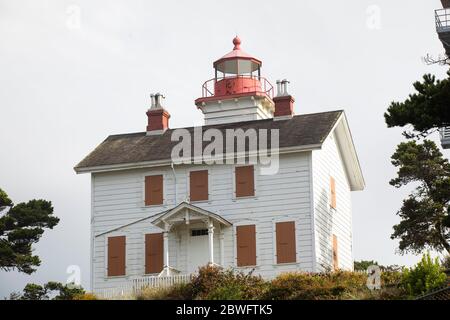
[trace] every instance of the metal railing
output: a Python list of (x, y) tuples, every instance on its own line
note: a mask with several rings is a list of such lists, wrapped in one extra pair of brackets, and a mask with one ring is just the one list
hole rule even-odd
[(229, 77), (224, 77), (216, 79), (215, 78), (208, 80), (203, 84), (202, 89), (202, 98), (210, 97), (215, 96), (215, 86), (216, 82), (227, 79), (240, 78), (244, 78), (257, 79), (261, 82), (261, 86), (250, 87), (246, 87), (246, 92), (261, 92), (266, 94), (272, 99), (274, 95), (274, 87), (266, 78), (262, 77), (247, 75), (239, 75), (235, 76)]
[(437, 32), (448, 31), (450, 31), (450, 8), (443, 8), (445, 9), (441, 9), (435, 10), (435, 12), (436, 28)]
[(448, 127), (444, 127), (439, 130), (441, 139), (450, 139), (450, 126), (446, 126)]
[(101, 299), (112, 299), (117, 300), (130, 299), (134, 299), (143, 289), (148, 288), (163, 288), (172, 286), (176, 284), (180, 284), (187, 283), (193, 278), (193, 274), (178, 274), (180, 275), (164, 276), (146, 276), (136, 277), (131, 279), (124, 284), (111, 288), (96, 290), (95, 295)]
[(450, 126), (446, 126), (448, 127), (444, 127), (439, 130), (440, 136), (441, 144), (444, 149), (450, 149)]

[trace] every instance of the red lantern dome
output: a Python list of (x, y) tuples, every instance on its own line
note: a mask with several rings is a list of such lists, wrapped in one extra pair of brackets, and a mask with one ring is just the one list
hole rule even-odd
[(202, 89), (202, 97), (196, 100), (196, 104), (220, 98), (222, 99), (242, 96), (255, 95), (264, 95), (271, 99), (273, 96), (273, 87), (265, 78), (261, 77), (261, 70), (262, 62), (258, 59), (244, 52), (241, 48), (241, 42), (240, 38), (236, 36), (233, 40), (233, 50), (213, 63), (215, 71), (215, 77), (205, 82)]

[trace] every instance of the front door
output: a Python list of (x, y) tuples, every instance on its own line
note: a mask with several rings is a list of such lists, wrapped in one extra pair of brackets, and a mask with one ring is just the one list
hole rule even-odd
[(190, 229), (190, 235), (188, 261), (188, 268), (189, 272), (197, 272), (199, 267), (208, 264), (209, 260), (208, 229)]

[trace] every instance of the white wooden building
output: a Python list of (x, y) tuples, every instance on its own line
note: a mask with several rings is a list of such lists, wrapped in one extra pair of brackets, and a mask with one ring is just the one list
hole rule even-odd
[[(269, 279), (285, 271), (302, 271), (319, 272), (328, 270), (353, 268), (351, 191), (364, 190), (364, 181), (345, 114), (341, 111), (293, 115), (294, 98), (287, 92), (287, 81), (279, 81), (276, 97), (272, 85), (260, 75), (261, 61), (243, 52), (240, 47), (240, 40), (235, 37), (233, 51), (214, 63), (215, 77), (203, 85), (203, 95), (194, 102), (205, 115), (205, 126), (198, 128), (184, 128), (186, 132), (194, 133), (197, 129), (203, 134), (212, 128), (220, 133), (230, 129), (279, 130), (278, 169), (275, 174), (262, 174), (262, 163), (178, 164), (170, 154), (178, 141), (172, 141), (176, 129), (169, 128), (169, 114), (162, 104), (162, 95), (152, 95), (152, 105), (147, 113), (149, 124), (145, 132), (110, 136), (75, 167), (76, 173), (91, 173), (91, 289), (97, 293), (122, 290), (144, 284), (172, 283), (170, 279), (184, 281), (201, 266), (211, 263), (228, 268), (253, 272)], [(225, 157), (245, 157), (249, 151), (246, 147), (245, 155), (223, 153)]]

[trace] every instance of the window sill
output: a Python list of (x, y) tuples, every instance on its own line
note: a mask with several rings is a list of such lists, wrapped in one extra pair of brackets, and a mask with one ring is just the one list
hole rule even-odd
[(288, 266), (299, 265), (299, 263), (297, 262), (288, 262), (286, 263), (274, 263), (273, 266)]
[(129, 276), (127, 275), (119, 275), (117, 276), (105, 276), (104, 279), (107, 280), (112, 279), (116, 279), (129, 278)]
[(163, 207), (167, 207), (167, 203), (161, 203), (163, 204), (159, 204), (145, 205), (145, 204), (140, 207), (144, 209), (149, 208), (154, 208)]
[(188, 202), (192, 204), (197, 203), (206, 203), (211, 204), (211, 200), (209, 199), (205, 200), (195, 200)]
[(252, 265), (248, 266), (235, 266), (236, 269), (257, 269), (261, 266), (257, 265)]
[(253, 199), (257, 200), (258, 197), (255, 195), (251, 196), (247, 196), (239, 197), (234, 196), (232, 200), (234, 201), (248, 199)]

